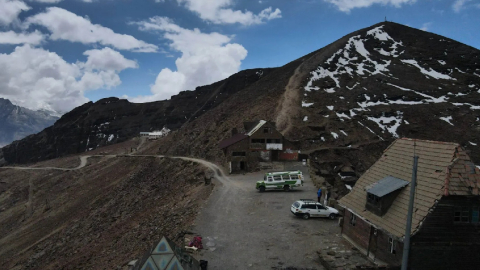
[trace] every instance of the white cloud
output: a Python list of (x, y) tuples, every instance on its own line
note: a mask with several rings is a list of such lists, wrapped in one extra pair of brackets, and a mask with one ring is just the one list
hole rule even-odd
[(120, 54), (108, 48), (100, 50), (89, 50), (84, 53), (88, 56), (86, 62), (68, 63), (55, 53), (39, 48), (35, 48), (29, 45), (17, 46), (11, 54), (0, 54), (0, 97), (7, 98), (15, 104), (35, 110), (40, 109), (54, 110), (58, 112), (65, 112), (88, 101), (84, 96), (84, 91), (114, 87), (122, 83), (117, 73), (125, 68), (133, 68), (138, 66), (134, 61), (126, 59)]
[[(230, 7), (234, 5), (234, 0), (177, 0), (178, 4), (183, 4), (189, 10), (196, 13), (204, 20), (219, 24), (230, 24), (239, 23), (243, 25), (248, 25), (259, 24), (269, 20), (281, 18), (281, 11), (277, 7), (274, 11), (271, 7), (262, 10), (259, 14), (255, 14), (250, 11), (233, 10)], [(159, 3), (164, 1), (155, 1)]]
[(112, 46), (121, 50), (130, 50), (136, 52), (156, 52), (158, 48), (157, 46), (137, 39), (130, 35), (116, 33), (110, 29), (97, 24), (93, 24), (86, 18), (77, 15), (64, 9), (56, 7), (51, 7), (46, 9), (46, 12), (37, 14), (26, 19), (25, 27), (27, 27), (31, 24), (37, 24), (45, 27), (51, 32), (50, 39), (55, 40), (67, 40), (73, 42), (79, 42), (85, 44), (90, 44), (99, 43), (108, 46)]
[(138, 68), (138, 64), (135, 61), (127, 59), (122, 55), (118, 52), (109, 48), (104, 48), (100, 50), (89, 50), (84, 52), (84, 55), (89, 56), (85, 64), (85, 67), (90, 70), (109, 70), (120, 71), (129, 68)]
[(29, 1), (36, 2), (51, 4), (58, 3), (62, 1), (63, 0), (31, 0)]
[(421, 28), (420, 29), (424, 31), (428, 31), (430, 27), (432, 24), (431, 22), (426, 22), (428, 23), (423, 23)]
[(37, 30), (33, 31), (35, 32), (29, 33), (17, 33), (13, 31), (4, 32), (0, 32), (0, 44), (29, 44), (36, 45), (41, 43), (45, 38), (45, 37), (42, 33)]
[(374, 4), (388, 5), (392, 5), (398, 8), (403, 4), (412, 3), (416, 2), (416, 0), (323, 0), (336, 6), (340, 11), (347, 12), (347, 13), (356, 8), (363, 8), (368, 7)]
[(23, 11), (27, 11), (31, 8), (22, 1), (16, 0), (0, 0), (0, 26), (3, 25), (8, 25), (17, 19), (18, 15)]
[(464, 5), (468, 2), (472, 0), (456, 0), (452, 5), (453, 10), (457, 13), (459, 13), (463, 8), (464, 10)]
[(218, 33), (203, 33), (198, 29), (191, 30), (182, 28), (171, 21), (167, 18), (161, 17), (155, 17), (147, 21), (137, 22), (141, 30), (148, 31), (157, 31), (163, 34), (163, 37), (171, 41), (170, 45), (171, 49), (182, 53), (181, 57), (175, 60), (177, 71), (173, 71), (167, 68), (162, 69), (158, 75), (154, 85), (151, 85), (152, 96), (142, 96), (130, 99), (135, 102), (144, 102), (167, 99), (183, 90), (192, 90), (197, 86), (210, 84), (223, 79), (239, 71), (241, 62), (247, 55), (247, 50), (239, 44), (234, 43), (230, 43), (232, 38)]

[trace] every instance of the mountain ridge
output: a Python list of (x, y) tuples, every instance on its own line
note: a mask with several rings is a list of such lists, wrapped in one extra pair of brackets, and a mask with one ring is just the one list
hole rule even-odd
[[(371, 142), (388, 142), (398, 137), (406, 137), (444, 141), (454, 141), (475, 152), (471, 156), (478, 164), (479, 160), (477, 134), (480, 129), (480, 116), (478, 108), (480, 97), (480, 54), (477, 49), (441, 36), (391, 22), (382, 22), (349, 34), (320, 49), (278, 68), (246, 70), (209, 86), (200, 87), (192, 92), (183, 92), (170, 100), (131, 106), (140, 106), (157, 113), (158, 121), (146, 121), (134, 127), (130, 124), (116, 126), (116, 132), (129, 127), (136, 130), (122, 133), (113, 142), (118, 142), (133, 137), (142, 128), (161, 128), (162, 124), (175, 131), (158, 143), (158, 151), (168, 154), (189, 155), (224, 162), (224, 157), (218, 146), (218, 142), (230, 136), (234, 128), (241, 131), (243, 122), (261, 119), (277, 122), (277, 127), (288, 139), (300, 142), (302, 149), (307, 150), (329, 147), (350, 147)], [(88, 142), (94, 126), (108, 119), (99, 114), (89, 123), (85, 117), (80, 121), (75, 113), (85, 104), (62, 116), (69, 127), (78, 120), (87, 132), (80, 131), (82, 135), (60, 143), (55, 140), (51, 129), (3, 149), (4, 159), (10, 163), (23, 163), (52, 158), (89, 149)], [(176, 110), (173, 114), (158, 104), (189, 103), (188, 113)], [(41, 140), (43, 135), (51, 146), (49, 150), (37, 149), (34, 140)], [(195, 102), (196, 95), (204, 90), (202, 102)], [(207, 95), (216, 101), (214, 105), (202, 106), (208, 103)], [(74, 144), (57, 153), (55, 147)], [(122, 114), (129, 121), (135, 121), (135, 116)], [(112, 106), (117, 111), (125, 110), (125, 106)], [(32, 149), (34, 158), (24, 157)], [(224, 92), (230, 89), (228, 97), (220, 97)], [(96, 139), (92, 147), (101, 146)], [(372, 156), (379, 156), (379, 147)], [(105, 100), (94, 103), (98, 107)], [(124, 105), (126, 101), (116, 100)], [(257, 75), (263, 69), (263, 75)], [(450, 128), (449, 132), (441, 132)]]
[(53, 124), (59, 117), (48, 111), (42, 110), (35, 111), (15, 105), (9, 99), (0, 98), (0, 147), (2, 147), (12, 142), (12, 141), (21, 139), (31, 134), (36, 133)]

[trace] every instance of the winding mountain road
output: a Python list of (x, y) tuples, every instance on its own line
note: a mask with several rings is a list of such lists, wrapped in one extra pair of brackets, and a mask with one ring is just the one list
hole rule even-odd
[(47, 167), (28, 167), (10, 166), (0, 167), (2, 169), (30, 170), (50, 170), (71, 171), (78, 170), (83, 168), (87, 165), (89, 157), (98, 157), (121, 158), (125, 158), (145, 157), (166, 158), (179, 159), (187, 161), (191, 161), (200, 164), (205, 167), (209, 168), (213, 172), (213, 176), (223, 184), (227, 185), (231, 182), (229, 178), (224, 174), (221, 168), (217, 165), (211, 162), (204, 160), (195, 158), (187, 157), (180, 157), (157, 155), (86, 155), (84, 156), (80, 156), (80, 163), (77, 167), (73, 168)]

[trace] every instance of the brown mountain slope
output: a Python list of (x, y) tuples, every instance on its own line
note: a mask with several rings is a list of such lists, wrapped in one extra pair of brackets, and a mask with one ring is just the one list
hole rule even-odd
[[(213, 187), (203, 184), (206, 168), (192, 162), (177, 159), (142, 157), (96, 157), (90, 158), (86, 167), (73, 171), (45, 170), (28, 170), (24, 171), (0, 168), (0, 269), (115, 269), (124, 267), (131, 260), (140, 258), (147, 249), (164, 235), (179, 243), (182, 238), (182, 231), (187, 230), (194, 220), (199, 208), (208, 197)], [(67, 158), (61, 158), (39, 163), (39, 167), (53, 166), (58, 167), (76, 167), (78, 163), (78, 156)], [(130, 141), (101, 150), (114, 154), (123, 152), (123, 148), (132, 146)]]
[[(477, 49), (437, 35), (394, 23), (384, 22), (348, 35), (322, 49), (277, 69), (261, 80), (238, 92), (218, 106), (176, 132), (159, 146), (161, 153), (194, 155), (222, 162), (224, 157), (217, 144), (221, 140), (229, 137), (233, 128), (241, 130), (243, 121), (263, 119), (277, 122), (277, 126), (289, 139), (301, 142), (303, 150), (327, 149), (337, 147), (352, 148), (356, 151), (360, 150), (355, 146), (378, 142), (382, 147), (372, 147), (376, 151), (353, 155), (364, 160), (375, 160), (388, 143), (398, 137), (403, 137), (458, 142), (471, 151), (471, 155), (475, 162), (480, 163), (480, 152), (478, 148), (480, 125), (480, 53)], [(368, 163), (361, 166), (367, 168), (372, 164)]]

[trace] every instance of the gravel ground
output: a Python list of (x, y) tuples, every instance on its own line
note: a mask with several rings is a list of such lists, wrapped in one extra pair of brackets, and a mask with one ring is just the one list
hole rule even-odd
[(307, 168), (299, 163), (292, 163), (285, 169), (299, 169), (303, 171), (305, 178), (305, 186), (289, 192), (279, 191), (268, 191), (261, 193), (255, 189), (255, 182), (263, 177), (264, 172), (249, 173), (244, 175), (230, 175), (228, 181), (218, 182), (208, 201), (197, 217), (193, 231), (202, 236), (204, 249), (199, 255), (200, 259), (208, 260), (208, 269), (230, 270), (237, 269), (324, 269), (320, 264), (316, 251), (323, 248), (332, 243), (340, 241), (341, 237), (337, 219), (331, 220), (324, 218), (319, 218), (304, 220), (294, 216), (290, 211), (291, 204), (298, 199), (316, 199), (316, 190), (309, 177)]

